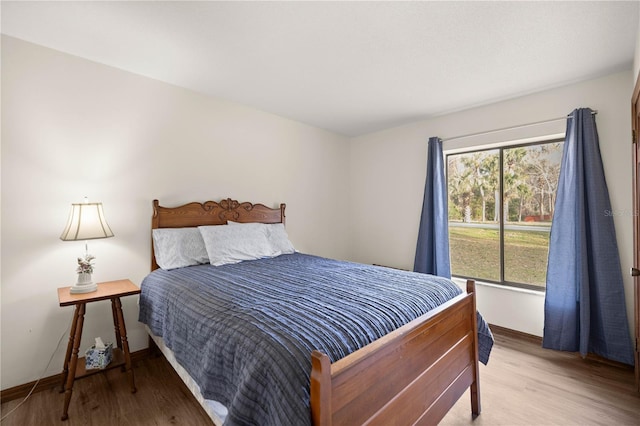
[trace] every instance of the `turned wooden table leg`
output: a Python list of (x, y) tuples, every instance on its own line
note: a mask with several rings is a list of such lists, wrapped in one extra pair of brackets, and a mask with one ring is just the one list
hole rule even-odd
[(119, 328), (119, 333), (121, 340), (122, 348), (124, 356), (125, 362), (125, 370), (128, 376), (131, 388), (131, 392), (135, 394), (136, 389), (129, 348), (126, 331), (125, 321), (124, 320), (121, 302), (119, 298), (115, 298), (111, 300), (115, 310), (118, 324)]
[[(116, 343), (116, 347), (122, 350), (122, 339), (121, 337), (119, 323), (115, 301), (114, 299), (111, 299), (111, 307), (114, 326)], [(123, 372), (127, 371), (126, 370), (126, 366), (122, 365), (119, 369)]]
[(73, 317), (70, 332), (69, 339), (65, 356), (60, 389), (60, 393), (65, 392), (65, 385), (69, 372), (69, 363), (73, 347), (77, 325), (79, 313), (79, 306), (76, 306)]
[(116, 344), (118, 348), (122, 349), (122, 344), (120, 330), (117, 313), (116, 306), (113, 299), (112, 300), (112, 304), (111, 304), (114, 327), (116, 340)]
[(82, 332), (86, 304), (82, 303), (77, 305), (74, 315), (74, 325), (72, 326), (73, 332), (73, 345), (69, 363), (65, 362), (67, 373), (66, 372), (65, 397), (63, 412), (61, 420), (68, 420), (68, 408), (70, 403), (78, 359), (78, 355)]

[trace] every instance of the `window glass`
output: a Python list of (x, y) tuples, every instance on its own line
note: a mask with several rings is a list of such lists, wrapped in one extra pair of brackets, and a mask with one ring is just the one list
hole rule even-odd
[(449, 202), (449, 228), (452, 275), (529, 288), (544, 289), (545, 283), (549, 240), (562, 154), (562, 141), (548, 142), (447, 155), (447, 171)]
[(490, 150), (448, 156), (449, 231), (452, 274), (492, 281), (500, 281), (500, 273), (499, 204), (495, 204), (499, 197), (499, 173), (500, 155), (499, 150)]

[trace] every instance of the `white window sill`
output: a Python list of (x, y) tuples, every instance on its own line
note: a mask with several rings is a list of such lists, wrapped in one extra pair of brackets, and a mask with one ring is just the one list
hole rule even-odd
[[(545, 293), (544, 291), (528, 289), (486, 282), (475, 279), (476, 285), (483, 287), (490, 287), (502, 290), (528, 294), (544, 297)], [(452, 280), (457, 284), (463, 288), (466, 288), (466, 283), (467, 279), (457, 277), (453, 277)]]

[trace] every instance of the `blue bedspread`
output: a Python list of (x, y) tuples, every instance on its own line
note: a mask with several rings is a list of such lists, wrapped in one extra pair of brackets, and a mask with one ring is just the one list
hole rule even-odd
[[(461, 293), (461, 289), (448, 279), (387, 268), (339, 261), (296, 253), (272, 258), (221, 266), (202, 265), (168, 271), (156, 270), (142, 281), (139, 320), (148, 325), (153, 333), (162, 337), (177, 359), (198, 384), (204, 397), (222, 402), (229, 409), (225, 425), (307, 425), (311, 424), (309, 407), (310, 353), (314, 348), (326, 353), (333, 362), (364, 346)], [(479, 315), (480, 359), (486, 364), (493, 342), (491, 334), (484, 320)]]

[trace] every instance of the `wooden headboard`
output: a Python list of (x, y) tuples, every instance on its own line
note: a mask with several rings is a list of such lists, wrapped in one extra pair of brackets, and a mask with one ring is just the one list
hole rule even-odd
[[(278, 208), (270, 208), (262, 204), (253, 204), (249, 202), (240, 202), (228, 198), (219, 202), (209, 201), (203, 203), (193, 202), (176, 207), (168, 207), (160, 206), (158, 200), (153, 200), (153, 206), (152, 229), (163, 228), (176, 228), (212, 225), (226, 225), (228, 220), (243, 223), (285, 223), (285, 210), (286, 204), (282, 203)], [(151, 270), (158, 269), (152, 243), (151, 248)]]

